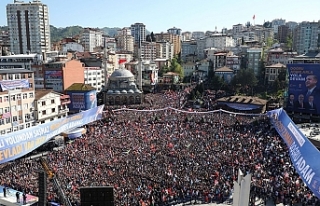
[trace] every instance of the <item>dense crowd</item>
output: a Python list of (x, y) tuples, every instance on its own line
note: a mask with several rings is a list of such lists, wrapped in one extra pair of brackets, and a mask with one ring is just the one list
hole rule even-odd
[[(233, 183), (237, 178), (239, 169), (245, 174), (252, 173), (252, 179), (250, 199), (253, 203), (255, 198), (271, 199), (276, 203), (283, 203), (289, 205), (296, 203), (302, 203), (306, 205), (320, 205), (319, 200), (308, 189), (294, 170), (289, 157), (287, 148), (270, 124), (266, 116), (243, 116), (232, 113), (188, 111), (172, 109), (159, 109), (170, 106), (177, 108), (181, 103), (183, 94), (172, 91), (160, 94), (151, 94), (149, 103), (143, 106), (146, 111), (130, 110), (113, 110), (108, 107), (103, 120), (86, 125), (87, 133), (59, 150), (50, 152), (46, 158), (49, 166), (56, 175), (65, 194), (74, 205), (80, 205), (80, 187), (87, 186), (113, 186), (115, 194), (115, 205), (169, 205), (186, 201), (200, 201), (204, 203), (215, 202), (224, 202), (232, 195)], [(12, 163), (2, 166), (1, 179), (1, 185), (25, 191), (30, 194), (37, 194), (37, 171), (41, 168), (41, 164), (36, 160), (23, 158)], [(49, 181), (48, 192), (48, 198), (51, 202), (60, 200)]]

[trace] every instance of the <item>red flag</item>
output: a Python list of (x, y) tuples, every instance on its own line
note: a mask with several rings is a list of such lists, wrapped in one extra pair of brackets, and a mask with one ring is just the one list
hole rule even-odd
[(255, 15), (253, 15), (253, 20), (255, 20)]
[(125, 63), (126, 61), (126, 59), (119, 59), (119, 64)]

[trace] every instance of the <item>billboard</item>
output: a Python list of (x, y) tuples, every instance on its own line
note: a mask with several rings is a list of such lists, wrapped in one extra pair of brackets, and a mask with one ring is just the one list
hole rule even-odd
[(63, 91), (63, 78), (62, 71), (60, 70), (55, 70), (47, 71), (47, 69), (44, 73), (45, 85), (46, 88), (51, 88), (56, 91)]
[(2, 91), (11, 90), (19, 88), (21, 89), (24, 88), (29, 88), (29, 80), (27, 79), (18, 79), (14, 80), (4, 80), (0, 81), (0, 84)]
[(102, 114), (104, 105), (79, 113), (72, 115), (62, 119), (58, 119), (53, 121), (36, 126), (24, 129), (16, 132), (10, 133), (0, 137), (0, 164), (14, 160), (23, 156), (34, 150), (44, 144), (48, 141), (53, 137), (73, 128), (79, 127), (102, 118)]
[(317, 78), (320, 78), (320, 64), (289, 64), (287, 65), (289, 77), (288, 98), (285, 107), (287, 111), (291, 111), (303, 113), (320, 114), (320, 83)]
[(96, 107), (97, 105), (96, 91), (94, 90), (90, 91), (67, 91), (67, 94), (70, 96), (71, 104), (68, 105), (70, 111), (88, 110), (89, 109)]
[(297, 172), (302, 180), (315, 195), (320, 199), (320, 167), (319, 163), (320, 153), (318, 149), (311, 143), (309, 139), (304, 136), (303, 134), (292, 121), (282, 108), (275, 110), (270, 111), (266, 114), (269, 116), (271, 122), (288, 147), (289, 156)]

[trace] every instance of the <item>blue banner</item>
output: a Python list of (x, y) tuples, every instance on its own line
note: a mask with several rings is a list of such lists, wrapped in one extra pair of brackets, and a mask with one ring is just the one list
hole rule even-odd
[(319, 166), (320, 153), (318, 149), (306, 138), (293, 122), (282, 108), (275, 110), (270, 111), (266, 114), (270, 117), (270, 120), (275, 128), (279, 134), (283, 139), (287, 145), (289, 149), (289, 154), (292, 162), (296, 170), (304, 182), (315, 195), (320, 199), (320, 164)]
[(48, 141), (53, 137), (60, 134), (65, 131), (74, 128), (84, 125), (102, 118), (102, 114), (104, 105), (102, 105), (67, 117), (62, 119), (58, 119), (53, 121), (12, 133), (0, 137), (0, 164), (19, 158), (25, 155), (34, 150)]
[(228, 107), (239, 110), (254, 110), (259, 108), (262, 107), (262, 106), (250, 104), (246, 104), (232, 103), (225, 103)]

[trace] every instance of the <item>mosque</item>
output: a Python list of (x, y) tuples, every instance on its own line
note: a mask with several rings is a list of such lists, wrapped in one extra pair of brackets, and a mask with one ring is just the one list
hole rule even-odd
[(109, 78), (107, 86), (103, 96), (103, 98), (105, 105), (120, 105), (137, 104), (141, 104), (142, 102), (142, 97), (143, 93), (139, 90), (135, 82), (135, 78), (133, 74), (128, 70), (124, 68), (121, 68), (114, 71)]

